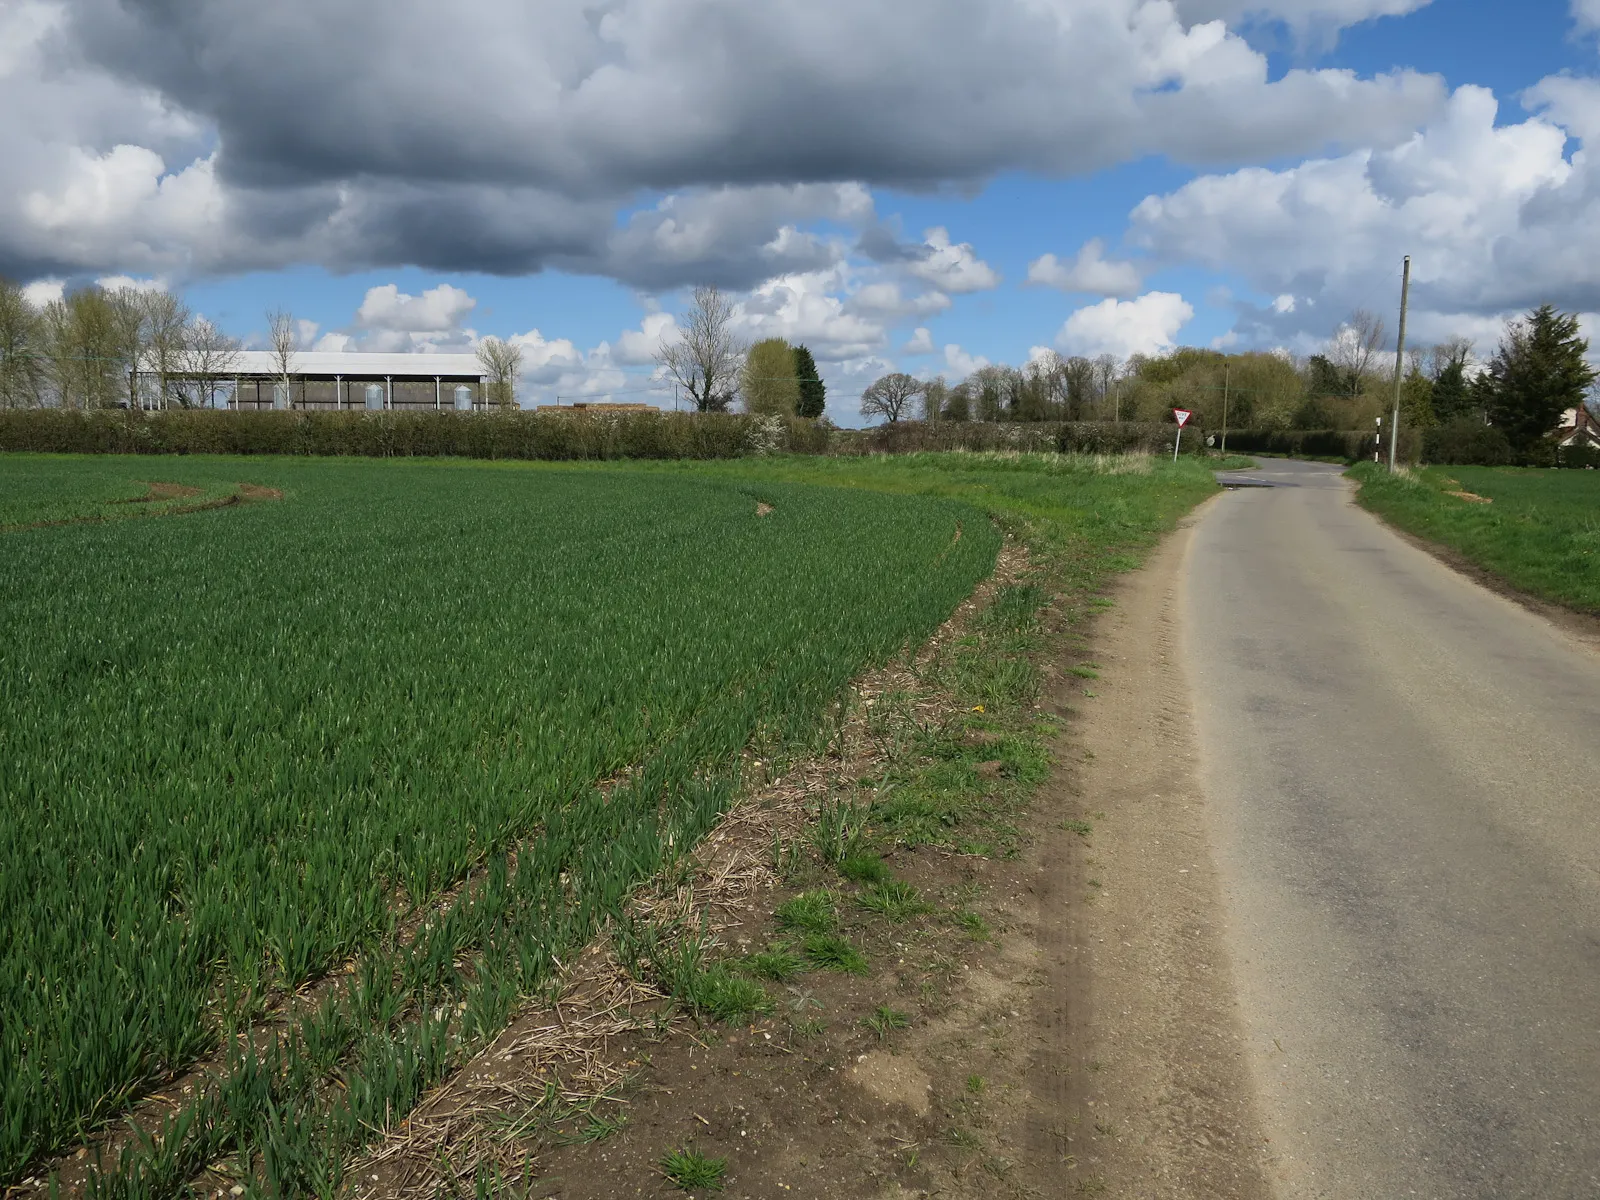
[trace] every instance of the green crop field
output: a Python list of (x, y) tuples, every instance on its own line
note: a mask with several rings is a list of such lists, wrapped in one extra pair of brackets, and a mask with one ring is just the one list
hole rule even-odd
[[(1361, 482), (1360, 503), (1408, 532), (1443, 545), (1525, 592), (1581, 610), (1600, 613), (1600, 471), (1434, 466), (1394, 477), (1368, 464), (1351, 472)], [(1487, 503), (1451, 493), (1482, 497)]]
[[(286, 1047), (299, 1086), (257, 1095), (264, 1067), (232, 1061), (233, 1092), (192, 1112), (183, 1144), (191, 1168), (230, 1148), (277, 1145), (265, 1168), (315, 1182), (329, 1160), (295, 1163), (282, 1130), (315, 1123), (346, 1151), (411, 1103), (459, 1050), (492, 1038), (518, 995), (534, 994), (638, 881), (699, 837), (729, 800), (745, 746), (814, 736), (827, 706), (862, 667), (926, 637), (991, 568), (1000, 537), (982, 511), (954, 501), (622, 469), (583, 471), (452, 463), (7, 457), (0, 461), (0, 522), (88, 520), (0, 534), (0, 1183), (116, 1114), (142, 1089), (205, 1055), (282, 993), (356, 958), (363, 970), (343, 1007), (310, 1017)], [(242, 482), (280, 491), (283, 498), (178, 516), (103, 521), (103, 508), (155, 481), (222, 495)], [(409, 939), (404, 922), (478, 867), (482, 878)], [(339, 1062), (341, 1086), (332, 1105), (321, 1082)]]

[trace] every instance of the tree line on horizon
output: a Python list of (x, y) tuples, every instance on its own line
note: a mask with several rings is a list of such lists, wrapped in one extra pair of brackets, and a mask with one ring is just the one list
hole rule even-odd
[[(989, 364), (956, 383), (895, 372), (875, 380), (862, 394), (861, 415), (889, 420), (1170, 422), (1173, 408), (1190, 410), (1200, 426), (1210, 429), (1373, 431), (1380, 416), (1387, 427), (1394, 398), (1394, 355), (1381, 319), (1359, 309), (1340, 325), (1321, 352), (1300, 359), (1284, 353), (1180, 347), (1161, 355), (1066, 357), (1049, 350), (1021, 367)], [(1450, 427), (1499, 430), (1514, 450), (1524, 450), (1554, 430), (1562, 413), (1594, 401), (1595, 374), (1576, 317), (1546, 304), (1507, 324), (1495, 354), (1485, 363), (1474, 362), (1471, 342), (1462, 337), (1407, 352), (1401, 387), (1401, 427), (1412, 430)]]

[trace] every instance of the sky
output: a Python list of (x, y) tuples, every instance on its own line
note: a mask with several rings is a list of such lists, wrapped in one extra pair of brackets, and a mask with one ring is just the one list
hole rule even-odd
[(1600, 130), (1600, 0), (762, 0), (455, 0), (282, 0), (244, 7), (228, 0), (0, 0), (0, 270), (41, 302), (83, 283), (162, 283), (249, 345), (261, 341), (269, 308), (293, 312), (307, 349), (469, 350), (485, 335), (512, 339), (524, 348), (523, 404), (601, 396), (670, 404), (652, 362), (698, 283), (730, 292), (742, 338), (781, 336), (810, 346), (829, 385), (829, 416), (856, 425), (861, 389), (890, 369), (956, 381), (984, 363), (1021, 363), (1038, 354), (1160, 353), (1178, 344), (1313, 353), (1356, 307), (1395, 319), (1403, 256), (1413, 256), (1411, 338), (1420, 345), (1462, 335), (1490, 354), (1506, 320), (1546, 300), (1600, 327), (1600, 163), (1586, 149)]

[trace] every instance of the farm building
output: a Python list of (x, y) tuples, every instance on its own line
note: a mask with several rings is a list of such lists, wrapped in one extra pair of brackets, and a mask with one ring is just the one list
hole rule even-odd
[(286, 386), (273, 353), (265, 351), (239, 352), (225, 378), (234, 385), (228, 408), (245, 410), (286, 409), (336, 410), (341, 409), (394, 410), (450, 409), (466, 411), (486, 407), (488, 400), (486, 378), (478, 358), (472, 354), (429, 353), (298, 352), (292, 358)]

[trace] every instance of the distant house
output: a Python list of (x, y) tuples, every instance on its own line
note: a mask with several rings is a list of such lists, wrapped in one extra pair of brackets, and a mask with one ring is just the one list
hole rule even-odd
[(1565, 410), (1555, 433), (1557, 443), (1561, 448), (1578, 447), (1600, 450), (1600, 420), (1584, 406)]

